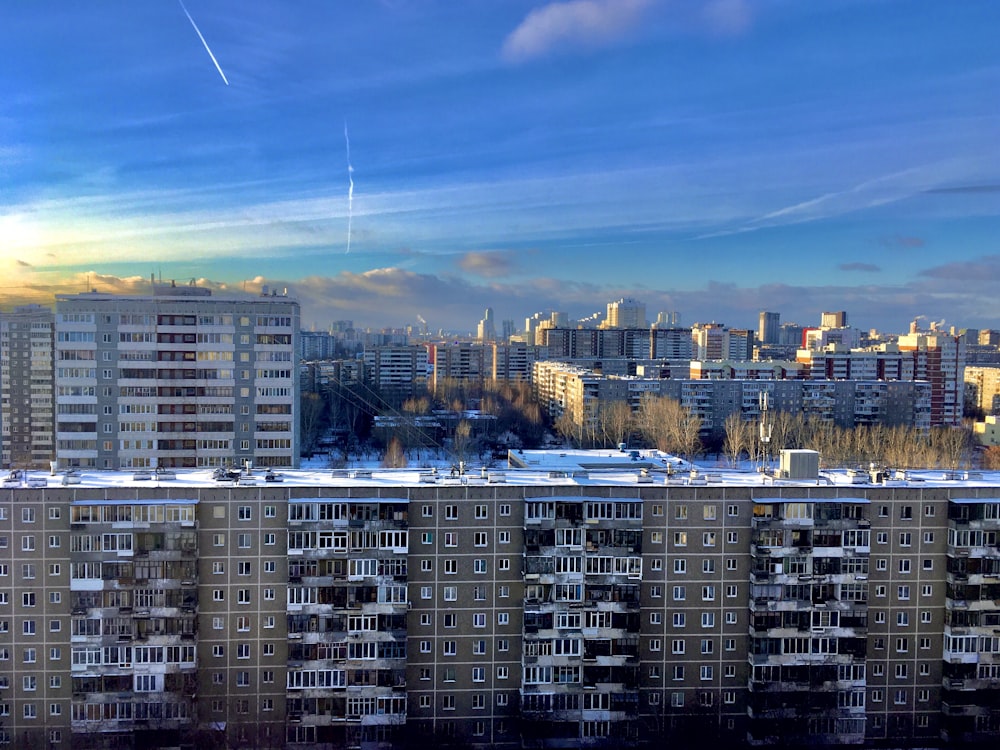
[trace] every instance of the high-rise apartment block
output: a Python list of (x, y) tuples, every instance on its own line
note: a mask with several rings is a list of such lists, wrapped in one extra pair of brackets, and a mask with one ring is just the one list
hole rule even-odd
[(603, 327), (608, 328), (643, 328), (647, 327), (645, 304), (634, 299), (628, 298), (622, 298), (607, 304), (607, 312)]
[(221, 484), (208, 471), (180, 472), (155, 484), (108, 471), (65, 475), (75, 485), (30, 487), (9, 479), (0, 505), (0, 746), (57, 748), (252, 747), (258, 748), (387, 747), (394, 741), (461, 741), (472, 747), (631, 746), (643, 740), (668, 743), (680, 733), (738, 744), (931, 746), (994, 739), (1000, 728), (999, 486), (992, 482), (930, 472), (858, 485), (844, 476), (818, 485), (815, 476), (760, 482), (737, 476), (669, 473), (660, 456), (602, 452), (566, 458), (531, 452), (511, 457), (520, 468), (447, 477), (428, 471), (285, 472), (280, 484), (246, 472)]
[(725, 325), (713, 322), (706, 324), (695, 324), (691, 330), (693, 342), (693, 358), (701, 360), (747, 360), (752, 359), (754, 343), (754, 332), (746, 329), (732, 329)]
[[(51, 310), (37, 305), (17, 307), (12, 312), (0, 314), (0, 424), (2, 428), (2, 463), (3, 467), (46, 468), (55, 457), (54, 427), (55, 399), (53, 357), (54, 317)], [(60, 362), (59, 367), (86, 367), (91, 363), (85, 360)]]
[(155, 285), (152, 296), (127, 296), (94, 292), (57, 296), (55, 316), (55, 345), (56, 453), (60, 468), (141, 469), (220, 466), (249, 461), (262, 466), (297, 466), (299, 457), (298, 342), (300, 328), (298, 303), (284, 296), (270, 295), (257, 298), (212, 297), (209, 289)]
[(766, 345), (778, 345), (780, 343), (780, 313), (763, 311), (759, 314), (758, 339), (759, 343)]

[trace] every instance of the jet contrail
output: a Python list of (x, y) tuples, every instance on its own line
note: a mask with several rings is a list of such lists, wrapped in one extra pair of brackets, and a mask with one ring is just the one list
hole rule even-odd
[(222, 69), (201, 32), (190, 14), (184, 5), (183, 0), (178, 0), (182, 9), (190, 22), (218, 71), (224, 82), (228, 87), (229, 83)]
[(352, 209), (354, 184), (352, 175), (353, 171), (350, 155), (350, 145), (347, 124), (345, 119), (344, 131), (345, 139), (349, 181), (348, 202), (348, 219), (347, 248), (345, 254), (350, 252), (351, 245), (352, 221), (353, 210)]

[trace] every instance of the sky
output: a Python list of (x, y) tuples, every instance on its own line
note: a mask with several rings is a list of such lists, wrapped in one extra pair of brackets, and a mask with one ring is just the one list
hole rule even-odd
[(846, 310), (853, 325), (902, 333), (917, 316), (960, 328), (1000, 327), (1000, 50), (1000, 2), (924, 0), (354, 0), (143, 0), (6, 2), (0, 22), (0, 309), (89, 289), (148, 293), (151, 276), (212, 287), (220, 294), (284, 290), (301, 302), (303, 325), (320, 330), (343, 318), (365, 327), (404, 326), (425, 318), (432, 330), (472, 331), (488, 305), (500, 321), (558, 309), (580, 319), (627, 295), (643, 301), (651, 319), (660, 311), (678, 311), (684, 324), (713, 321), (755, 328), (760, 310), (779, 311), (782, 321), (815, 326), (824, 310)]

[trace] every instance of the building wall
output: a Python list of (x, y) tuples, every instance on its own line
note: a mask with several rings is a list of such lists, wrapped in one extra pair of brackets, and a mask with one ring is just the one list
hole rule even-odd
[(637, 477), (634, 484), (519, 484), (511, 471), (503, 478), (435, 477), (404, 487), (364, 479), (334, 487), (267, 486), (4, 489), (0, 499), (0, 740), (19, 747), (36, 740), (57, 747), (201, 746), (225, 732), (229, 742), (265, 747), (379, 745), (400, 737), (458, 738), (480, 747), (521, 744), (521, 735), (542, 746), (625, 744), (697, 731), (699, 737), (767, 744), (776, 737), (831, 744), (887, 741), (920, 747), (994, 737), (998, 724), (1000, 593), (1000, 487), (698, 485)]
[[(53, 376), (53, 314), (49, 309), (32, 305), (16, 308), (13, 312), (0, 314), (0, 419), (3, 467), (46, 468), (55, 457), (54, 429), (55, 407)], [(61, 363), (60, 365), (86, 367), (88, 362)]]
[(72, 357), (89, 358), (87, 366), (56, 368), (55, 379), (57, 408), (65, 408), (56, 425), (56, 456), (61, 467), (132, 469), (214, 466), (251, 461), (262, 466), (297, 466), (299, 458), (299, 371), (298, 362), (299, 308), (296, 302), (277, 296), (249, 300), (213, 298), (192, 287), (186, 295), (175, 295), (173, 288), (160, 295), (131, 297), (93, 293), (56, 296), (56, 360), (70, 362)]

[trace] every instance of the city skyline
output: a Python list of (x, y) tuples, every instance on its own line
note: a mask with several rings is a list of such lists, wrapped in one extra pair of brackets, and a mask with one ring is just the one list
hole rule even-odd
[(120, 9), (59, 3), (11, 9), (0, 37), (11, 61), (0, 77), (7, 96), (0, 122), (0, 162), (6, 189), (0, 201), (0, 308), (80, 291), (145, 292), (151, 275), (223, 289), (285, 288), (302, 303), (303, 321), (321, 328), (342, 317), (381, 327), (426, 318), (432, 329), (472, 329), (488, 305), (500, 321), (554, 308), (582, 318), (620, 296), (641, 298), (649, 312), (680, 310), (685, 324), (708, 319), (755, 328), (759, 310), (779, 311), (782, 321), (814, 324), (821, 310), (849, 309), (853, 325), (901, 332), (918, 314), (956, 326), (990, 327), (999, 312), (989, 283), (1000, 275), (1000, 257), (991, 241), (998, 224), (1000, 160), (994, 146), (998, 115), (987, 94), (1000, 82), (992, 36), (1000, 10), (988, 3), (832, 3), (815, 6), (781, 2), (649, 0), (451, 4), (388, 0), (350, 7), (194, 0)]

